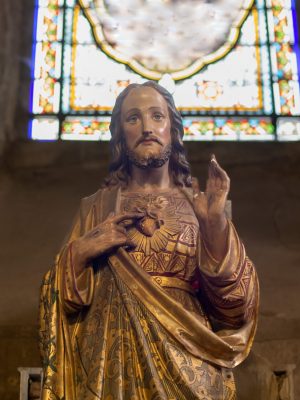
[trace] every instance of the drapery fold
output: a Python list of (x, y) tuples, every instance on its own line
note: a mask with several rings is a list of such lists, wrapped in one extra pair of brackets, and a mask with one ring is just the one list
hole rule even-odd
[(114, 274), (120, 278), (129, 288), (134, 295), (141, 301), (167, 331), (193, 355), (221, 366), (231, 368), (242, 362), (249, 353), (254, 335), (256, 326), (254, 319), (246, 323), (240, 329), (229, 329), (221, 330), (215, 333), (202, 324), (193, 313), (188, 312), (176, 301), (169, 297), (159, 285), (155, 285), (151, 279), (130, 257), (121, 247), (116, 253), (109, 258), (109, 264), (112, 269)]

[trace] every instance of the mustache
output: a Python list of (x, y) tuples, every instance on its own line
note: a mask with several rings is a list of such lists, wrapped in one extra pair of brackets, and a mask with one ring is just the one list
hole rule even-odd
[(135, 148), (141, 143), (146, 140), (151, 140), (156, 142), (161, 145), (163, 145), (160, 139), (157, 137), (151, 134), (152, 135), (145, 135), (143, 136), (139, 139), (138, 140), (135, 145)]

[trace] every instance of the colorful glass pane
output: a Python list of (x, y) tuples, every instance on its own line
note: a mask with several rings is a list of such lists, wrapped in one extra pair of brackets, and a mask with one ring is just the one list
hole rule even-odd
[[(298, 127), (299, 121), (290, 117), (300, 116), (299, 70), (296, 17), (294, 3), (289, 0), (256, 0), (241, 28), (238, 43), (222, 57), (193, 75), (175, 82), (169, 75), (164, 75), (160, 82), (172, 91), (177, 107), (181, 110), (184, 120), (185, 140), (299, 140), (299, 134), (284, 134), (284, 129), (291, 133), (291, 126)], [(124, 87), (131, 83), (143, 83), (146, 79), (127, 66), (107, 56), (96, 43), (92, 27), (83, 10), (75, 0), (37, 0), (34, 65), (33, 78), (31, 137), (35, 139), (60, 138), (64, 140), (109, 140), (110, 134), (108, 128), (112, 108), (117, 96)]]
[(270, 118), (244, 118), (234, 117), (230, 118), (226, 117), (208, 118), (205, 117), (201, 118), (184, 118), (185, 140), (226, 140), (230, 141), (241, 140), (261, 140), (265, 141), (274, 140), (274, 128)]
[(62, 139), (67, 140), (109, 140), (111, 136), (109, 129), (110, 117), (67, 117), (63, 123), (62, 128)]

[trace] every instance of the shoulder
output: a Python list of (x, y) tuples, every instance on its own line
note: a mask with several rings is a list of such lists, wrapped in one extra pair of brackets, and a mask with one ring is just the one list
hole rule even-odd
[(102, 198), (103, 194), (103, 190), (104, 191), (107, 189), (105, 188), (101, 188), (94, 193), (81, 199), (80, 206), (81, 204), (81, 208), (89, 208), (91, 207)]
[(103, 199), (110, 198), (114, 197), (118, 191), (120, 187), (119, 186), (115, 186), (111, 188), (105, 187), (103, 187), (99, 189), (94, 193), (81, 199), (81, 204), (88, 207), (103, 200)]
[(83, 218), (85, 218), (89, 213), (93, 212), (96, 216), (97, 221), (99, 222), (105, 218), (110, 211), (114, 211), (117, 200), (117, 196), (119, 188), (118, 186), (111, 188), (100, 188), (98, 191), (91, 195), (83, 198), (80, 205), (80, 211)]

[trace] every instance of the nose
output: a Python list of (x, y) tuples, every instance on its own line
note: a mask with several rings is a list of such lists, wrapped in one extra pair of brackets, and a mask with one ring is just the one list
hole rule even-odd
[(142, 134), (145, 135), (151, 135), (153, 132), (153, 130), (151, 118), (148, 117), (150, 116), (144, 115), (142, 121)]

